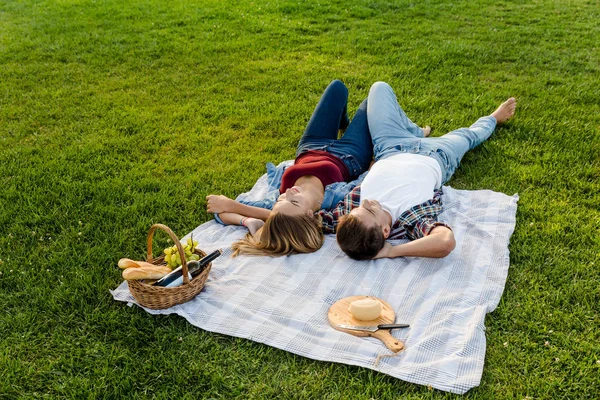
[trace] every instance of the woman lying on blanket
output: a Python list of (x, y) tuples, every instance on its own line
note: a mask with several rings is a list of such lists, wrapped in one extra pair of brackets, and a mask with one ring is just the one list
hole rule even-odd
[[(372, 159), (372, 144), (367, 122), (367, 101), (363, 101), (350, 124), (347, 114), (348, 89), (340, 80), (334, 80), (325, 90), (298, 145), (294, 165), (276, 170), (272, 165), (268, 172), (270, 188), (275, 189), (276, 196), (259, 201), (234, 201), (224, 196), (214, 195), (207, 196), (207, 210), (216, 214), (217, 221), (226, 224), (244, 225), (251, 231), (244, 239), (233, 244), (234, 254), (273, 255), (285, 255), (293, 253), (306, 253), (316, 251), (322, 246), (324, 239), (320, 219), (315, 216), (316, 211), (333, 207), (360, 182)], [(346, 129), (344, 135), (338, 140), (338, 131)]]

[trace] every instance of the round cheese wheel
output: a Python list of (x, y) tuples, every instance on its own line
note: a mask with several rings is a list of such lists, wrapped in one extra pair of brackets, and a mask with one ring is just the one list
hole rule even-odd
[(354, 318), (364, 321), (368, 321), (376, 319), (381, 315), (382, 311), (382, 305), (380, 301), (373, 299), (366, 298), (368, 299), (357, 300), (350, 303), (348, 310), (352, 314)]

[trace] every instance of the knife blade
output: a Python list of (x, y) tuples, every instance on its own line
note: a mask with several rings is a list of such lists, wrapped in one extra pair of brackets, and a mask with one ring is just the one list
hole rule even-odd
[(382, 324), (374, 326), (365, 326), (343, 325), (338, 325), (338, 327), (343, 329), (363, 331), (371, 332), (375, 332), (380, 329), (392, 329), (407, 328), (411, 325), (405, 324)]

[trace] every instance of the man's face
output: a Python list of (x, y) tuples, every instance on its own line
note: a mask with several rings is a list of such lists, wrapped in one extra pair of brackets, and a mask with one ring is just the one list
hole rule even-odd
[(311, 215), (314, 213), (310, 208), (310, 200), (300, 186), (294, 186), (286, 190), (286, 192), (280, 195), (276, 203), (273, 207), (272, 211), (288, 215)]
[(379, 202), (375, 200), (364, 199), (360, 206), (352, 210), (349, 214), (359, 219), (359, 220), (368, 227), (376, 226), (381, 228), (385, 238), (389, 236), (390, 229), (388, 220), (389, 220), (387, 212), (383, 210)]

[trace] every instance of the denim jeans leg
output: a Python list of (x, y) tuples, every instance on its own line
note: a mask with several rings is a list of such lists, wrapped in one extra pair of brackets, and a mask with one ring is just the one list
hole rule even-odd
[(309, 121), (297, 148), (297, 155), (307, 150), (313, 149), (320, 146), (325, 146), (338, 137), (338, 130), (347, 126), (348, 122), (347, 110), (348, 90), (344, 84), (338, 80), (334, 80), (326, 88)]
[(368, 100), (368, 123), (373, 141), (373, 145), (376, 158), (380, 156), (383, 151), (398, 144), (398, 140), (408, 138), (414, 139), (423, 137), (423, 131), (414, 123), (408, 118), (398, 103), (396, 96), (390, 85), (384, 82), (376, 82), (370, 89)]
[(479, 119), (472, 125), (468, 128), (461, 128), (436, 138), (427, 138), (421, 141), (421, 153), (428, 152), (439, 161), (443, 172), (443, 183), (447, 182), (451, 177), (460, 164), (461, 160), (466, 153), (479, 145), (489, 138), (493, 132), (496, 126), (496, 119), (490, 115)]
[(343, 160), (348, 168), (353, 180), (368, 169), (373, 156), (373, 147), (367, 119), (367, 99), (365, 99), (359, 107), (350, 124), (346, 130), (342, 138), (337, 140), (330, 146), (328, 151)]

